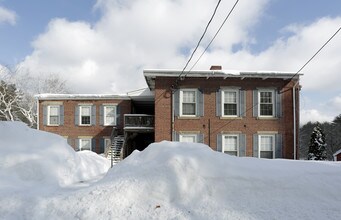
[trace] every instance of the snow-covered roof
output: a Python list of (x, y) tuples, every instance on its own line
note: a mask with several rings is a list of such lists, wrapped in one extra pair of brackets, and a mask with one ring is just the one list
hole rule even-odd
[(211, 78), (218, 77), (226, 79), (227, 78), (242, 78), (240, 79), (249, 78), (254, 78), (269, 79), (267, 78), (283, 79), (285, 80), (293, 78), (293, 79), (298, 80), (300, 76), (304, 74), (297, 74), (294, 72), (269, 71), (252, 71), (230, 70), (194, 70), (189, 72), (180, 70), (162, 69), (145, 69), (143, 72), (147, 83), (150, 89), (153, 90), (155, 86), (155, 77), (178, 77), (182, 73), (182, 76), (191, 77), (196, 77)]
[(49, 94), (39, 94), (35, 96), (38, 100), (83, 100), (92, 99), (96, 100), (111, 99), (130, 99), (130, 98), (127, 94), (123, 95), (103, 94), (53, 94), (47, 93)]
[(127, 95), (133, 100), (142, 101), (150, 101), (154, 100), (154, 92), (152, 91), (148, 88), (145, 88), (141, 89), (128, 92), (127, 91)]
[(341, 149), (340, 149), (333, 154), (334, 157), (341, 153)]

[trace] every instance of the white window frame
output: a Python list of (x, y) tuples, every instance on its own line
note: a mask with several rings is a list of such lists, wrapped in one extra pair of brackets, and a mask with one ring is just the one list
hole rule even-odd
[[(92, 124), (92, 105), (80, 105), (79, 108), (79, 125), (84, 126), (91, 126)], [(82, 112), (82, 108), (85, 108), (83, 107), (88, 107), (90, 109), (89, 113), (90, 119), (90, 123), (88, 124), (83, 124), (82, 121), (82, 115), (83, 117)]]
[[(60, 124), (60, 116), (61, 118), (60, 109), (60, 105), (49, 105), (47, 109), (47, 125), (52, 126), (59, 126)], [(58, 113), (58, 120), (57, 124), (51, 124), (50, 115), (51, 117), (51, 107), (57, 107), (58, 111), (57, 109)]]
[(111, 139), (109, 138), (104, 138), (104, 148), (108, 147), (107, 146), (112, 144), (111, 141)]
[[(239, 90), (233, 89), (222, 89), (221, 92), (221, 115), (224, 117), (238, 117), (239, 113), (238, 115), (239, 104), (240, 106), (239, 99), (240, 101), (239, 96)], [(236, 115), (225, 115), (224, 107), (225, 101), (225, 92), (235, 92), (236, 94)]]
[[(258, 91), (258, 116), (261, 117), (268, 118), (266, 117), (270, 118), (275, 117), (275, 90), (267, 89), (263, 89)], [(271, 92), (272, 106), (272, 115), (261, 115), (261, 93), (263, 92)]]
[[(183, 139), (183, 138), (187, 136), (188, 137), (194, 137), (194, 142), (192, 143), (198, 143), (197, 137), (199, 136), (196, 134), (188, 133), (184, 133), (186, 134), (179, 134), (179, 142), (184, 142)], [(189, 142), (187, 143), (191, 143), (193, 142)]]
[(261, 149), (261, 138), (264, 137), (272, 137), (272, 159), (276, 158), (275, 157), (276, 147), (276, 135), (274, 134), (260, 134), (262, 135), (258, 135), (258, 157), (261, 158), (262, 158), (261, 155), (262, 150)]
[[(198, 96), (197, 91), (198, 93), (197, 89), (181, 89), (180, 92), (180, 116), (187, 117), (196, 117), (198, 113), (197, 110), (198, 105), (197, 94)], [(191, 115), (184, 115), (183, 112), (183, 92), (194, 92), (195, 98), (195, 103), (194, 101), (195, 107), (195, 114)]]
[[(104, 126), (113, 126), (117, 125), (117, 106), (115, 105), (103, 105), (103, 118)], [(115, 112), (114, 117), (114, 122), (112, 123), (108, 123), (106, 119), (107, 119), (107, 108), (109, 107), (113, 107)]]
[[(80, 138), (79, 141), (79, 151), (80, 151), (84, 150), (82, 148), (82, 142), (85, 141), (89, 141), (90, 147), (90, 149), (88, 150), (92, 151), (92, 139), (90, 138)], [(89, 149), (84, 149), (87, 150)]]
[(239, 143), (239, 135), (237, 134), (226, 134), (222, 135), (222, 151), (224, 154), (225, 150), (225, 137), (236, 137), (237, 143), (236, 141), (237, 145), (237, 149), (236, 152), (237, 152), (236, 156), (239, 157), (239, 146), (240, 148)]

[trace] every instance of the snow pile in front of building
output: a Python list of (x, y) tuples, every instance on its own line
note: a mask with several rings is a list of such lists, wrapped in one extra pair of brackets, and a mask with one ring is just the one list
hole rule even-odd
[[(56, 187), (44, 191), (45, 182), (34, 180), (36, 187), (31, 187), (29, 191), (22, 190), (19, 195), (8, 185), (4, 185), (2, 176), (0, 180), (0, 216), (5, 219), (158, 219), (312, 219), (341, 219), (341, 193), (340, 189), (341, 175), (341, 163), (308, 161), (274, 160), (251, 158), (240, 158), (213, 151), (207, 145), (172, 142), (167, 141), (151, 145), (142, 152), (134, 151), (128, 158), (116, 165), (99, 181), (70, 185), (66, 188)], [(70, 154), (63, 150), (55, 150), (54, 166), (48, 166), (47, 172), (54, 172), (54, 167), (63, 166), (67, 160), (61, 160)], [(60, 145), (60, 139), (43, 138), (37, 133), (31, 132), (31, 136), (37, 136), (37, 146), (49, 146), (45, 143)], [(6, 133), (13, 136), (7, 140), (8, 146), (13, 146), (16, 141), (12, 132)], [(89, 175), (90, 170), (83, 169), (81, 176)], [(25, 150), (22, 154), (35, 155), (29, 150)], [(20, 185), (21, 181), (15, 180), (12, 185)], [(11, 171), (16, 172), (22, 168), (15, 167)], [(44, 153), (45, 158), (50, 158), (50, 154)], [(83, 160), (74, 160), (75, 164)], [(26, 142), (20, 138), (22, 143)], [(30, 175), (34, 179), (35, 175)]]
[(50, 187), (64, 187), (78, 182), (87, 181), (97, 177), (101, 174), (105, 174), (111, 165), (108, 160), (90, 151), (76, 153), (67, 143), (66, 139), (58, 135), (31, 129), (24, 124), (19, 122), (0, 122), (0, 184), (2, 188), (7, 187), (18, 190), (27, 190), (27, 187), (35, 187), (40, 186), (41, 188)]

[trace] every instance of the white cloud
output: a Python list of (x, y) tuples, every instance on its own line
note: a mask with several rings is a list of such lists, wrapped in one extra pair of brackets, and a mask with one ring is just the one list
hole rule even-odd
[[(69, 81), (75, 92), (91, 93), (102, 92), (120, 92), (132, 90), (146, 86), (142, 73), (143, 68), (182, 68), (188, 57), (182, 54), (183, 50), (193, 49), (202, 33), (205, 26), (213, 11), (216, 1), (212, 0), (203, 1), (189, 0), (157, 0), (135, 1), (115, 1), (103, 0), (97, 2), (96, 8), (103, 13), (101, 19), (93, 25), (83, 22), (71, 22), (64, 19), (55, 19), (50, 22), (46, 31), (39, 36), (32, 44), (34, 50), (32, 54), (26, 57), (21, 66), (27, 68), (33, 73), (55, 72), (60, 74)], [(261, 10), (268, 0), (258, 0), (246, 3), (241, 2), (237, 7), (234, 14), (224, 27), (213, 47), (229, 51), (234, 43), (253, 41), (246, 30), (261, 17)], [(226, 14), (232, 6), (232, 2), (223, 1), (218, 12), (214, 25), (220, 25)], [(215, 33), (216, 29), (212, 26), (207, 34), (206, 42)], [(247, 9), (248, 13), (241, 13)]]
[(15, 12), (5, 8), (1, 6), (0, 7), (0, 24), (3, 23), (8, 23), (12, 25), (15, 25), (16, 23), (17, 16)]
[[(141, 88), (146, 86), (142, 73), (144, 68), (168, 68), (181, 69), (187, 61), (189, 54), (184, 55), (183, 51), (188, 51), (194, 48), (216, 4), (215, 0), (198, 1), (194, 0), (162, 0), (126, 1), (98, 0), (95, 8), (102, 13), (100, 20), (92, 25), (83, 21), (73, 22), (63, 19), (55, 19), (50, 22), (46, 30), (32, 43), (33, 53), (26, 57), (21, 66), (36, 74), (51, 73), (58, 73), (69, 82), (74, 92), (81, 93), (120, 93)], [(202, 58), (195, 69), (208, 69), (212, 64), (221, 65), (226, 69), (257, 70), (275, 70), (296, 72), (322, 45), (339, 28), (341, 17), (329, 17), (321, 18), (311, 23), (299, 24), (289, 24), (280, 31), (282, 37), (278, 38), (269, 48), (257, 54), (252, 53), (247, 48), (257, 40), (250, 35), (250, 31), (262, 17), (267, 4), (269, 0), (257, 0), (253, 1), (241, 1), (236, 8), (207, 53)], [(341, 44), (341, 32), (303, 70), (304, 75), (300, 81), (307, 96), (310, 91), (341, 94), (340, 88), (341, 80), (339, 73), (341, 66), (340, 58)], [(222, 1), (220, 8), (196, 56), (198, 56), (211, 38), (234, 3), (230, 1)], [(321, 121), (333, 118), (321, 113), (323, 109), (319, 105), (319, 100), (304, 108), (311, 110), (303, 110), (302, 122), (313, 119)], [(239, 51), (232, 51), (232, 45), (244, 45)]]
[(314, 109), (302, 109), (300, 113), (300, 124), (305, 124), (308, 122), (317, 122), (317, 121), (322, 123), (323, 122), (329, 122), (333, 120), (335, 118), (328, 115), (326, 115), (318, 110)]

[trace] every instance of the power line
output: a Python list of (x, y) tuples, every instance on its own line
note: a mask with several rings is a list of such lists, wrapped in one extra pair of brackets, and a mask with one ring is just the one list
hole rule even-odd
[(221, 25), (214, 36), (209, 43), (205, 49), (196, 61), (189, 71), (190, 72), (196, 65), (208, 49), (220, 31), (227, 20), (233, 11), (239, 1), (240, 0), (237, 0), (226, 17)]
[(310, 61), (314, 59), (317, 54), (330, 42), (338, 33), (341, 29), (341, 25), (338, 30), (323, 44), (320, 48), (306, 63), (291, 77), (290, 81), (297, 75), (298, 75), (301, 70), (302, 72), (302, 70)]
[[(341, 29), (341, 27), (323, 44), (320, 48), (303, 66), (291, 77), (289, 81), (291, 81), (294, 77), (298, 75), (298, 74), (316, 55), (332, 40), (338, 33)], [(246, 116), (246, 113), (255, 107), (258, 106), (258, 102), (257, 102), (249, 108), (245, 110), (242, 114), (245, 114)], [(235, 120), (231, 120), (217, 129), (214, 130), (213, 133), (219, 130), (233, 122)], [(282, 92), (280, 93), (283, 93), (288, 91), (290, 90), (286, 90)]]
[(208, 28), (212, 21), (220, 4), (221, 0), (218, 0), (217, 4), (211, 17), (207, 24), (203, 33), (198, 42), (189, 59), (181, 72), (176, 80), (175, 85), (171, 86), (173, 87), (177, 87), (178, 82), (180, 79), (182, 74), (183, 74), (189, 63), (193, 57), (194, 54), (198, 48), (208, 29)]

